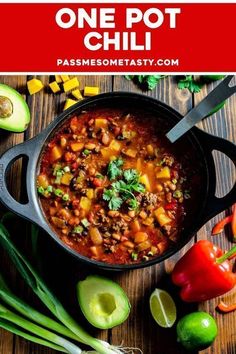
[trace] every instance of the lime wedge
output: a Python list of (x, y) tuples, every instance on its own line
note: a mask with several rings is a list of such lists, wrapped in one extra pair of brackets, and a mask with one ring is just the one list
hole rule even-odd
[(155, 289), (153, 293), (151, 294), (150, 299), (150, 307), (151, 313), (153, 317), (160, 327), (168, 328), (172, 327), (176, 320), (176, 306), (171, 296), (165, 291), (161, 289)]

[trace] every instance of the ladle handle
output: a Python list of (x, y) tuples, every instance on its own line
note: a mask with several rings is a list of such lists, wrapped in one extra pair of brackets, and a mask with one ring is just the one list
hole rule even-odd
[(166, 134), (166, 137), (173, 143), (176, 141), (188, 131), (197, 123), (208, 115), (214, 108), (232, 95), (236, 92), (236, 86), (229, 86), (230, 82), (234, 75), (229, 75), (210, 93), (194, 108), (179, 122)]

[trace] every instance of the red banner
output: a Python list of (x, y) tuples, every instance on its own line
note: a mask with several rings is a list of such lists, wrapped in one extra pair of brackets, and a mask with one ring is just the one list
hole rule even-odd
[(134, 3), (104, 4), (100, 3), (56, 4), (0, 4), (0, 22), (1, 44), (0, 67), (1, 72), (106, 72), (236, 72), (236, 53), (232, 46), (235, 41), (236, 4), (202, 4), (198, 3), (184, 4)]

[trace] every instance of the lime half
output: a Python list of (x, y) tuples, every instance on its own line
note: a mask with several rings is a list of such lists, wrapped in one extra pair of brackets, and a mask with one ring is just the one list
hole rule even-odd
[(155, 289), (153, 293), (151, 294), (150, 299), (150, 307), (151, 313), (153, 317), (160, 327), (168, 328), (172, 327), (176, 320), (176, 306), (172, 298), (169, 294), (169, 293), (161, 289)]

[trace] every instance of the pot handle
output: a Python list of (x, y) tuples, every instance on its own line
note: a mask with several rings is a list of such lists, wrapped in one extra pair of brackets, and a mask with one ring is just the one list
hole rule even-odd
[(40, 221), (37, 217), (36, 209), (32, 199), (31, 198), (31, 194), (29, 189), (28, 182), (27, 185), (28, 203), (22, 204), (14, 199), (9, 192), (6, 181), (7, 179), (7, 172), (10, 166), (19, 158), (24, 156), (28, 157), (27, 174), (27, 181), (31, 180), (30, 179), (29, 173), (31, 169), (30, 167), (34, 153), (35, 143), (33, 147), (30, 139), (30, 141), (16, 145), (5, 152), (0, 158), (0, 201), (8, 208), (14, 212), (40, 225)]
[[(219, 198), (215, 196), (215, 188), (216, 174), (214, 162), (213, 163), (209, 170), (209, 196), (206, 207), (204, 213), (204, 222), (208, 221), (208, 220), (226, 209), (236, 202), (236, 181), (232, 188), (226, 196)], [(201, 143), (203, 143), (204, 149), (211, 153), (214, 150), (220, 151), (230, 158), (236, 168), (236, 145), (233, 143), (225, 139), (209, 134), (199, 130), (201, 137)], [(213, 183), (210, 183), (212, 179)]]

